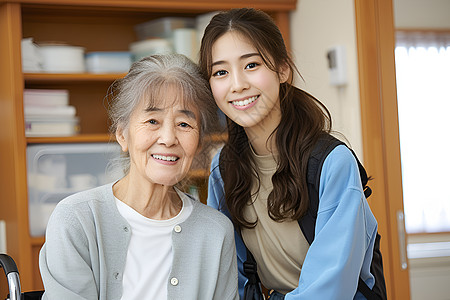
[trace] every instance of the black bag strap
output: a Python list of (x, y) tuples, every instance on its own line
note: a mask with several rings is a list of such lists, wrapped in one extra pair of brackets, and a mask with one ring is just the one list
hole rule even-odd
[(246, 246), (247, 260), (243, 263), (244, 272), (248, 280), (244, 288), (244, 296), (243, 300), (260, 300), (264, 299), (261, 288), (260, 284), (260, 280), (257, 271), (257, 264), (251, 252), (250, 252)]
[[(324, 161), (331, 151), (339, 145), (346, 145), (345, 143), (329, 134), (323, 134), (318, 140), (310, 155), (308, 163), (307, 177), (309, 201), (309, 205), (307, 213), (299, 220), (299, 224), (306, 238), (310, 245), (314, 239), (315, 229), (315, 224), (317, 217), (319, 202), (319, 198), (320, 176)], [(367, 185), (369, 179), (366, 171), (356, 155), (352, 149), (348, 148), (354, 157), (357, 163), (360, 175), (361, 182), (366, 199), (371, 195), (372, 191)]]
[[(308, 211), (298, 222), (303, 233), (309, 244), (313, 242), (315, 234), (315, 226), (319, 203), (319, 191), (321, 170), (325, 159), (333, 149), (339, 145), (346, 145), (345, 143), (334, 137), (328, 134), (324, 134), (319, 139), (311, 153), (308, 163), (307, 180), (308, 184), (309, 204)], [(243, 300), (257, 300), (264, 299), (261, 291), (260, 280), (257, 273), (257, 264), (252, 254), (246, 246), (247, 255), (247, 259), (244, 263), (244, 272), (248, 280), (244, 288), (244, 296)], [(357, 162), (360, 174), (362, 184), (366, 198), (370, 196), (372, 191), (367, 185), (368, 177), (366, 172), (353, 150), (349, 148)], [(359, 277), (358, 286), (358, 290), (365, 296), (367, 300), (380, 300), (376, 293), (369, 288), (363, 280)]]
[(323, 134), (318, 140), (311, 153), (308, 161), (307, 178), (309, 201), (308, 209), (306, 213), (298, 222), (305, 237), (309, 244), (313, 243), (315, 232), (315, 226), (319, 204), (320, 171), (322, 168), (325, 159), (332, 150), (339, 145), (345, 144), (341, 141), (328, 134)]
[[(321, 171), (325, 160), (331, 151), (339, 145), (346, 145), (345, 143), (329, 134), (323, 134), (318, 140), (311, 153), (308, 163), (307, 180), (308, 184), (309, 206), (307, 212), (298, 222), (303, 233), (309, 244), (313, 242), (315, 234), (315, 227), (319, 203), (319, 192)], [(362, 185), (366, 198), (370, 196), (372, 191), (367, 185), (368, 179), (367, 173), (352, 149), (348, 148), (356, 159), (360, 175)], [(366, 284), (361, 278), (359, 278), (358, 289), (368, 300), (378, 300), (380, 299)]]
[(368, 300), (380, 300), (380, 299), (365, 283), (360, 276), (358, 283), (358, 285), (357, 290), (361, 292), (366, 298)]

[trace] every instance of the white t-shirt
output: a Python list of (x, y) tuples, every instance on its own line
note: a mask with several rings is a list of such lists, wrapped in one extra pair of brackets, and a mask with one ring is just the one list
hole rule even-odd
[(132, 208), (116, 198), (116, 204), (120, 213), (128, 222), (131, 228), (131, 237), (128, 249), (123, 279), (123, 293), (121, 299), (167, 299), (167, 285), (172, 264), (173, 259), (172, 254), (172, 232), (175, 226), (185, 221), (191, 213), (193, 208), (192, 200), (188, 196), (177, 190), (177, 192), (183, 203), (182, 209), (178, 215), (171, 219), (165, 220), (155, 220), (144, 217)]

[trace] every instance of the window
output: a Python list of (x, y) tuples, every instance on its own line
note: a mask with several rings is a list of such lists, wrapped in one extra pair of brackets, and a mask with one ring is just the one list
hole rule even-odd
[(400, 142), (402, 166), (403, 190), (406, 229), (408, 233), (450, 231), (450, 60), (450, 33), (428, 32), (398, 32), (395, 52)]

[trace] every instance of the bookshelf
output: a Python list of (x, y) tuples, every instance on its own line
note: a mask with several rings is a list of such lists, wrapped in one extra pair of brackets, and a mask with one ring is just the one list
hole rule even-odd
[[(7, 251), (15, 260), (19, 269), (23, 291), (43, 289), (38, 267), (38, 255), (45, 237), (31, 237), (29, 231), (26, 156), (26, 148), (29, 144), (110, 142), (112, 138), (108, 132), (108, 119), (103, 99), (110, 84), (125, 74), (61, 74), (23, 73), (21, 66), (21, 38), (33, 37), (35, 41), (63, 41), (69, 44), (83, 46), (88, 51), (127, 51), (130, 43), (136, 40), (134, 25), (157, 18), (171, 16), (194, 17), (205, 13), (237, 7), (255, 7), (268, 12), (277, 22), (289, 46), (289, 12), (296, 8), (296, 0), (250, 0), (246, 1), (226, 0), (222, 1), (198, 0), (189, 1), (173, 0), (160, 1), (152, 0), (43, 0), (0, 0), (0, 64), (2, 68), (0, 75), (0, 166), (0, 185), (2, 192), (0, 203), (0, 219), (6, 222)], [(76, 107), (81, 129), (80, 134), (68, 137), (25, 137), (23, 95), (24, 88), (57, 89), (68, 89), (70, 96), (70, 103)], [(191, 176), (203, 184), (200, 195), (205, 198), (208, 170), (199, 169), (192, 171)], [(6, 280), (0, 275), (0, 295), (7, 295)], [(209, 137), (213, 141), (220, 141), (224, 136), (218, 135)]]

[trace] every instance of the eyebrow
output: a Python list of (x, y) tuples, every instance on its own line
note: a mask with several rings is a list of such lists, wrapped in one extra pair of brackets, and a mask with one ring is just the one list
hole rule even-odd
[[(185, 115), (190, 118), (195, 120), (196, 118), (196, 116), (194, 112), (190, 110), (184, 109), (182, 110), (178, 110), (177, 112)], [(149, 107), (144, 110), (147, 112), (161, 112), (165, 110), (160, 108), (154, 107)]]
[(196, 116), (194, 112), (190, 110), (180, 110), (177, 112), (179, 112), (185, 115), (190, 118), (195, 120), (196, 118)]
[[(246, 59), (250, 57), (257, 56), (262, 56), (258, 53), (250, 53), (242, 55), (239, 59), (241, 60)], [(216, 66), (214, 65), (219, 65), (224, 64), (227, 62), (223, 60), (220, 61), (217, 61), (212, 63), (211, 67)]]

